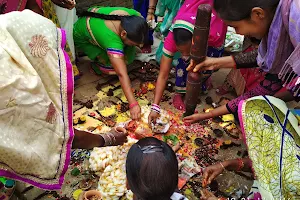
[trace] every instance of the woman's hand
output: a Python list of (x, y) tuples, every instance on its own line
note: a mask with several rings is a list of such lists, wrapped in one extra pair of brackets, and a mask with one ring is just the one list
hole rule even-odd
[(58, 6), (63, 7), (61, 8), (65, 8), (71, 10), (75, 7), (75, 4), (76, 6), (75, 0), (52, 0), (52, 2)]
[(217, 163), (219, 164), (216, 164), (209, 166), (206, 168), (205, 168), (203, 176), (203, 180), (202, 184), (205, 188), (208, 184), (209, 186), (213, 180), (224, 171), (225, 168), (220, 164), (222, 163)]
[(203, 71), (210, 70), (216, 70), (220, 68), (220, 63), (218, 63), (218, 58), (205, 57), (207, 58), (202, 62), (197, 65), (196, 66), (193, 60), (191, 60), (190, 64), (187, 68), (187, 71), (193, 70), (193, 72)]
[(185, 123), (195, 123), (202, 120), (208, 119), (207, 114), (208, 113), (201, 113), (199, 114), (194, 114), (190, 116), (185, 117), (183, 120)]
[(140, 119), (141, 115), (141, 109), (139, 105), (137, 105), (135, 106), (130, 109), (130, 113), (131, 117), (133, 120), (137, 120)]
[(227, 56), (223, 57), (217, 58), (210, 57), (206, 57), (206, 59), (202, 62), (197, 65), (195, 64), (193, 60), (191, 60), (190, 64), (187, 69), (187, 71), (193, 70), (193, 72), (203, 71), (210, 70), (217, 70), (221, 68), (234, 68), (236, 64), (232, 56)]
[(159, 113), (152, 111), (151, 111), (148, 117), (148, 123), (150, 126), (151, 128), (151, 124), (152, 122), (155, 123), (157, 118), (159, 117)]
[(127, 142), (127, 134), (126, 129), (118, 127), (114, 128), (116, 129), (112, 129), (111, 133), (113, 134), (116, 140), (116, 142), (112, 145), (121, 145)]
[(148, 22), (154, 20), (155, 20), (155, 16), (154, 13), (148, 13), (147, 16), (146, 21)]

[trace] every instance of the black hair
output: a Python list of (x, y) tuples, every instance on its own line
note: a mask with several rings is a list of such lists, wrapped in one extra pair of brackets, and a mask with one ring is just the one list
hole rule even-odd
[(173, 32), (175, 43), (177, 46), (186, 44), (187, 42), (191, 42), (192, 40), (193, 34), (189, 31), (187, 29), (181, 28), (176, 28), (172, 30), (174, 31)]
[(79, 12), (76, 14), (80, 17), (88, 17), (99, 18), (105, 20), (117, 21), (121, 21), (121, 25), (123, 29), (127, 32), (127, 38), (132, 41), (139, 44), (143, 44), (147, 42), (148, 38), (148, 35), (149, 27), (146, 21), (143, 17), (137, 16), (127, 16), (113, 15), (109, 15), (91, 12), (87, 11), (82, 11), (84, 12)]
[[(135, 144), (131, 147), (128, 153), (126, 163), (126, 173), (128, 184), (130, 188), (136, 197), (140, 200), (170, 200), (170, 198), (175, 191), (177, 187), (178, 181), (178, 162), (175, 154), (171, 147), (167, 144), (153, 137), (148, 137), (140, 140)], [(143, 151), (144, 146), (146, 150), (150, 145), (158, 150), (153, 149), (154, 152), (150, 153)]]
[(263, 9), (272, 9), (276, 8), (279, 3), (280, 0), (214, 0), (214, 8), (218, 14), (223, 20), (234, 21), (238, 21), (248, 19), (251, 17), (252, 8), (259, 7)]

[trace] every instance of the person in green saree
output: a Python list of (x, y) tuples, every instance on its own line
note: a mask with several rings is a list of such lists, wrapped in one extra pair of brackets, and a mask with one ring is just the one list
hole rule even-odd
[(132, 119), (136, 119), (140, 118), (141, 112), (140, 106), (138, 104), (131, 89), (130, 81), (126, 65), (133, 62), (136, 54), (136, 46), (142, 46), (148, 38), (148, 26), (144, 18), (136, 10), (120, 7), (99, 7), (95, 6), (86, 11), (79, 13), (80, 19), (75, 23), (73, 35), (74, 35), (75, 46), (86, 54), (93, 61), (92, 66), (93, 70), (98, 74), (104, 73), (106, 74), (118, 76), (124, 93), (128, 101), (130, 109), (131, 117)]

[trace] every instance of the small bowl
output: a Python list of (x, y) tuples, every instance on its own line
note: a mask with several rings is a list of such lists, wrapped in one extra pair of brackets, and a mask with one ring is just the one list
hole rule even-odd
[(85, 192), (84, 196), (84, 200), (90, 200), (91, 197), (96, 196), (100, 198), (101, 200), (102, 198), (101, 197), (101, 193), (99, 191), (95, 190), (90, 190), (86, 192)]

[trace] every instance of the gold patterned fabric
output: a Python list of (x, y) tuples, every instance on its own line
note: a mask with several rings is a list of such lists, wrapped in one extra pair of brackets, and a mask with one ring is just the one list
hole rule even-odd
[(29, 10), (19, 12), (13, 12), (0, 16), (0, 89), (1, 93), (0, 98), (0, 175), (11, 179), (23, 181), (46, 190), (53, 190), (60, 189), (64, 179), (64, 175), (69, 165), (71, 145), (73, 137), (72, 117), (73, 79), (73, 74), (72, 65), (66, 53), (63, 49), (66, 42), (65, 37), (65, 33), (49, 20)]

